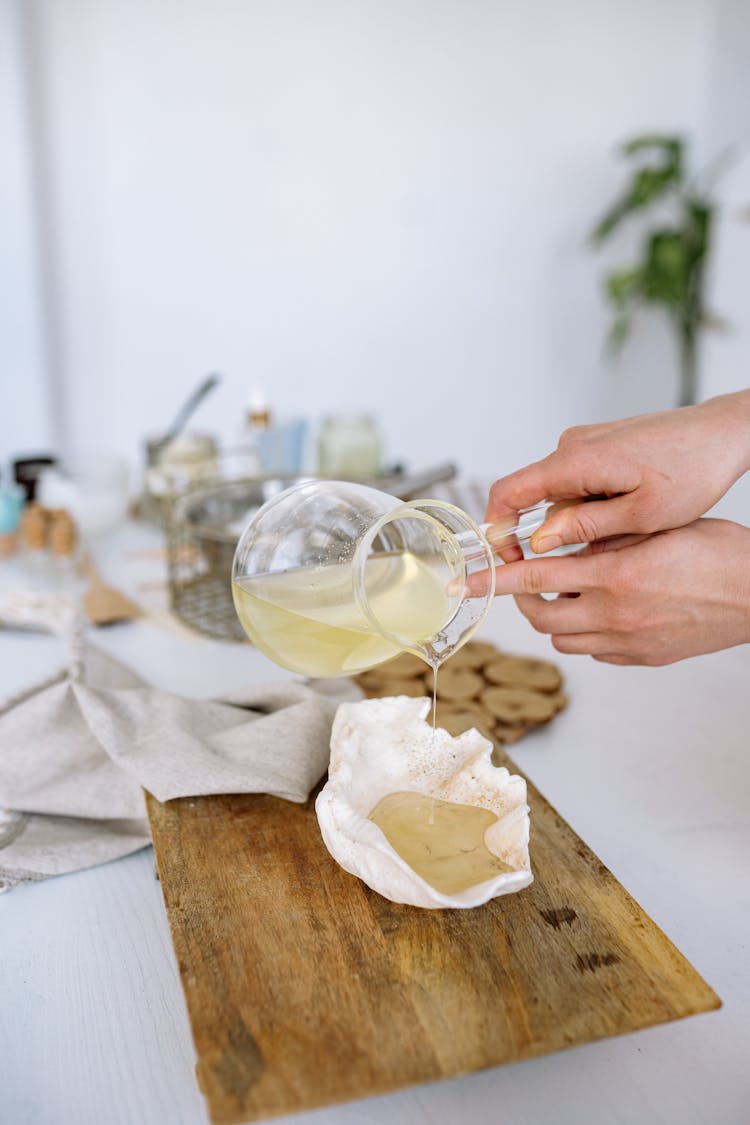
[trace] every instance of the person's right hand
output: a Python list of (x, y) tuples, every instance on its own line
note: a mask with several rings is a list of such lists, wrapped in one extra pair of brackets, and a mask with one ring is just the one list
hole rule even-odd
[(510, 516), (543, 500), (574, 500), (591, 496), (603, 498), (566, 506), (548, 518), (531, 539), (532, 549), (539, 554), (564, 544), (589, 543), (625, 534), (643, 535), (687, 525), (710, 509), (750, 466), (750, 390), (711, 399), (700, 405), (613, 422), (572, 428), (562, 433), (557, 450), (542, 460), (498, 480), (491, 488), (486, 521), (504, 524)]

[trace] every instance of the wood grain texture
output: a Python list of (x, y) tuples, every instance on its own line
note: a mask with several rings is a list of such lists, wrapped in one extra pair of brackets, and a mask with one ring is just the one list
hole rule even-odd
[(720, 999), (571, 828), (529, 782), (534, 885), (472, 911), (431, 911), (392, 904), (338, 867), (322, 844), (312, 800), (302, 807), (263, 795), (187, 798), (163, 804), (147, 798), (162, 887), (198, 1057), (197, 1072), (213, 1123), (226, 1125), (300, 1111), (527, 1058), (716, 1008)]

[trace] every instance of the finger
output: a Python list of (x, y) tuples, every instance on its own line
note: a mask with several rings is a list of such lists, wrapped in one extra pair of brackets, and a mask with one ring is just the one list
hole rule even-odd
[(507, 519), (491, 525), (487, 527), (485, 532), (487, 540), (495, 555), (505, 563), (520, 561), (525, 557), (517, 537), (512, 530), (515, 526), (516, 516), (512, 516)]
[(520, 509), (532, 506), (547, 498), (546, 492), (548, 475), (542, 460), (499, 479), (491, 486), (485, 518), (487, 522), (499, 521), (509, 516), (515, 516)]
[(593, 659), (599, 662), (623, 666), (635, 665), (641, 663), (634, 658), (621, 653), (616, 653), (605, 653), (594, 655)]
[[(576, 593), (589, 590), (599, 584), (597, 580), (601, 572), (601, 562), (599, 557), (580, 558), (572, 556), (567, 557), (511, 562), (496, 569), (495, 594), (507, 594)], [(487, 584), (480, 581), (479, 586), (483, 587)], [(481, 579), (481, 574), (473, 577)]]
[(538, 632), (549, 634), (568, 634), (596, 632), (597, 626), (601, 627), (601, 611), (597, 611), (595, 600), (591, 597), (571, 598), (565, 594), (551, 600), (538, 595), (518, 595), (515, 600), (521, 612)]
[[(604, 540), (611, 540), (628, 536), (637, 529), (639, 516), (635, 510), (632, 493), (604, 499), (589, 501), (566, 506), (548, 517), (543, 524), (531, 537), (530, 544), (533, 551), (538, 554), (545, 553), (564, 544), (581, 543), (590, 544)], [(634, 536), (640, 540), (646, 536)], [(615, 546), (607, 549), (620, 549)]]
[[(637, 472), (632, 466), (612, 465), (610, 461), (590, 455), (585, 457), (579, 452), (558, 449), (544, 458), (497, 480), (491, 487), (485, 521), (490, 522), (539, 503), (543, 500), (576, 500), (583, 497), (615, 496), (632, 492), (639, 483)], [(573, 542), (586, 540), (567, 540)]]
[(520, 545), (516, 541), (494, 551), (496, 556), (505, 563), (520, 561), (524, 559), (523, 551)]
[(553, 634), (551, 640), (554, 647), (558, 652), (566, 654), (598, 656), (608, 654), (612, 654), (616, 647), (611, 634), (592, 632), (581, 632), (583, 633)]
[(516, 604), (521, 612), (539, 632), (545, 632), (545, 630), (537, 626), (536, 622), (539, 618), (539, 607), (547, 601), (540, 595), (534, 595), (527, 594), (523, 595), (516, 595), (514, 598)]

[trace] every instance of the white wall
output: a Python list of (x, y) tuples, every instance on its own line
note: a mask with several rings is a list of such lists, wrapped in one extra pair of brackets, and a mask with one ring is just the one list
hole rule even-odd
[(710, 287), (711, 309), (727, 323), (723, 331), (707, 333), (703, 350), (704, 390), (705, 396), (750, 386), (750, 4), (745, 0), (720, 0), (716, 7), (708, 91), (707, 131), (717, 151), (727, 150), (730, 158), (717, 186), (722, 202), (716, 230), (714, 263)]
[[(46, 276), (55, 282), (47, 318), (57, 347), (50, 365), (62, 391), (61, 437), (74, 450), (117, 449), (135, 458), (142, 432), (165, 425), (189, 386), (208, 370), (224, 371), (227, 381), (201, 414), (201, 423), (234, 437), (248, 387), (260, 382), (280, 411), (317, 418), (331, 410), (370, 408), (381, 420), (391, 455), (422, 465), (453, 456), (469, 474), (496, 475), (547, 451), (564, 425), (672, 405), (676, 392), (675, 360), (664, 326), (644, 321), (617, 368), (607, 365), (601, 346), (609, 317), (597, 285), (605, 263), (628, 257), (629, 238), (597, 257), (584, 246), (585, 234), (622, 179), (611, 152), (616, 141), (639, 130), (679, 130), (695, 135), (701, 160), (717, 148), (722, 104), (748, 104), (747, 55), (736, 50), (750, 7), (741, 0), (441, 0), (129, 0), (27, 0), (30, 88), (37, 94), (46, 172), (42, 211)], [(737, 317), (737, 369), (748, 359), (746, 312)], [(710, 390), (723, 389), (719, 358), (707, 356)], [(730, 278), (748, 277), (750, 255), (737, 250)]]
[(36, 221), (33, 165), (21, 11), (18, 0), (0, 0), (0, 389), (0, 461), (13, 450), (46, 449), (55, 436), (51, 412), (52, 397), (48, 377), (49, 352), (43, 313), (43, 297)]

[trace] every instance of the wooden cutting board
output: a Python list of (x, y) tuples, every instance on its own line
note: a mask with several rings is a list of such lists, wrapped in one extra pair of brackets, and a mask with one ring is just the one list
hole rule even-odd
[(148, 806), (159, 872), (198, 1058), (197, 1074), (213, 1123), (233, 1123), (257, 1120), (375, 1094), (519, 1060), (720, 1007), (719, 998), (570, 827), (529, 782), (534, 880), (532, 887), (470, 911), (434, 911), (396, 905), (380, 897), (335, 864), (322, 843), (312, 801), (303, 807), (263, 795), (184, 798), (161, 804), (149, 795)]

